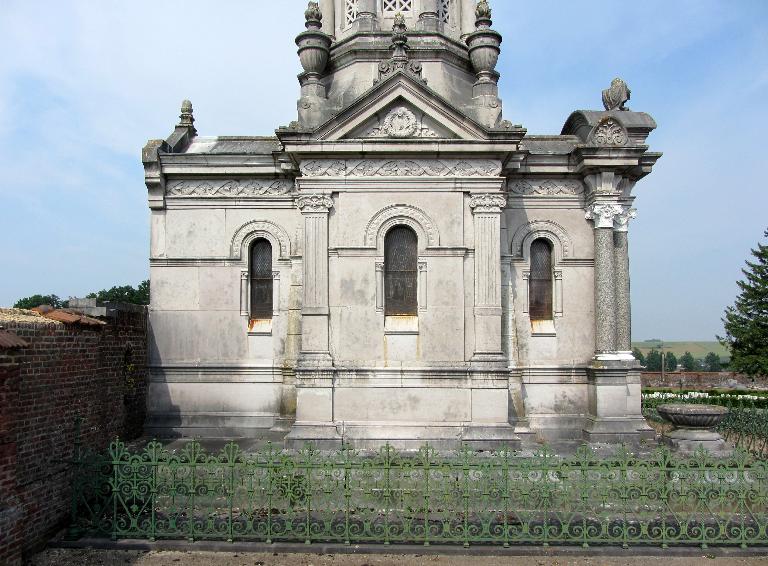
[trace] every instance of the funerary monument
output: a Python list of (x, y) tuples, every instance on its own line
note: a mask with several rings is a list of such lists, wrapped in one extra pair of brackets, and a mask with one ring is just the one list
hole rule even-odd
[(268, 430), (284, 431), (286, 445), (338, 446), (342, 440), (358, 447), (432, 445), (449, 448), (464, 443), (479, 449), (514, 447), (527, 440), (577, 439), (593, 442), (632, 442), (650, 434), (641, 413), (639, 367), (631, 353), (628, 237), (636, 183), (651, 171), (660, 154), (650, 152), (645, 140), (656, 126), (651, 116), (625, 107), (631, 91), (619, 78), (603, 93), (603, 109), (572, 112), (559, 135), (533, 135), (503, 116), (496, 69), (502, 43), (485, 0), (326, 0), (308, 3), (305, 29), (296, 39), (301, 67), (297, 120), (265, 137), (202, 137), (195, 129), (192, 104), (185, 100), (178, 125), (168, 139), (150, 141), (143, 152), (151, 218), (151, 375), (148, 432), (162, 436), (254, 437)]

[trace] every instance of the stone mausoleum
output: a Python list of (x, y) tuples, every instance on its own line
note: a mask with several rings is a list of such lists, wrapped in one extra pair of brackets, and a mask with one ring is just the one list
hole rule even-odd
[(503, 37), (492, 28), (491, 10), (486, 0), (324, 0), (308, 4), (305, 29), (296, 39), (301, 66), (298, 119), (267, 137), (202, 137), (196, 133), (191, 103), (184, 101), (179, 124), (167, 140), (150, 140), (143, 153), (151, 216), (151, 369), (148, 432), (161, 436), (252, 437), (283, 430), (287, 447), (311, 441), (321, 447), (394, 445), (403, 449), (429, 443), (446, 449), (465, 443), (478, 449), (514, 447), (527, 440), (577, 439), (593, 442), (631, 442), (650, 434), (641, 413), (639, 366), (631, 354), (628, 231), (636, 183), (649, 173), (661, 154), (650, 152), (645, 140), (656, 126), (651, 116), (625, 108), (630, 92), (619, 78), (603, 94), (603, 110), (576, 110), (566, 119), (560, 135), (534, 135), (503, 117), (496, 67)]

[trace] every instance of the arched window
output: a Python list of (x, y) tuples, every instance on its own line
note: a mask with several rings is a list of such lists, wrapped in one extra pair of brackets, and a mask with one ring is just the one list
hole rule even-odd
[(417, 288), (418, 266), (418, 242), (416, 233), (407, 226), (395, 226), (386, 235), (384, 244), (385, 250), (385, 261), (384, 265), (385, 277), (385, 316), (416, 316), (418, 311)]
[(553, 281), (552, 258), (552, 247), (550, 242), (542, 237), (531, 242), (530, 255), (529, 300), (529, 311), (531, 320), (553, 320)]
[(268, 240), (260, 238), (253, 242), (250, 251), (250, 318), (260, 320), (271, 319), (273, 314), (273, 286), (272, 263), (272, 246)]

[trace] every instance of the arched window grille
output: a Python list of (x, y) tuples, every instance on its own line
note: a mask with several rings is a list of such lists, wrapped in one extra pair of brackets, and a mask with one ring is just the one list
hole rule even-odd
[(439, 0), (439, 17), (442, 22), (446, 24), (450, 24), (451, 22), (450, 20), (451, 0)]
[(345, 0), (344, 5), (344, 14), (345, 28), (349, 27), (354, 22), (358, 15), (358, 0)]
[(550, 242), (542, 237), (533, 241), (530, 248), (529, 304), (529, 311), (531, 320), (553, 320), (553, 280), (552, 257), (552, 246)]
[(272, 262), (272, 246), (268, 240), (261, 238), (253, 242), (250, 252), (250, 318), (260, 320), (271, 319), (273, 314), (273, 285)]
[(385, 316), (416, 316), (418, 311), (418, 291), (417, 287), (418, 271), (418, 241), (416, 233), (407, 226), (396, 226), (387, 233), (385, 239), (385, 260), (384, 264), (385, 280)]

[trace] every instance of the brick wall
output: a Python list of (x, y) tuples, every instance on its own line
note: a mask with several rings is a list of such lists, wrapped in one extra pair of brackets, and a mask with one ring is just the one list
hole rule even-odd
[(754, 380), (746, 376), (729, 372), (680, 372), (666, 373), (663, 379), (661, 372), (642, 372), (642, 387), (655, 388), (694, 389), (709, 389), (730, 388), (735, 385), (742, 388), (757, 389), (768, 389), (768, 380)]
[(24, 538), (22, 549), (26, 555), (45, 542), (68, 518), (70, 499), (70, 468), (67, 463), (73, 455), (75, 417), (82, 417), (82, 446), (103, 449), (114, 438), (132, 439), (141, 435), (145, 414), (145, 397), (147, 380), (146, 317), (143, 312), (119, 312), (105, 327), (97, 327), (44, 323), (3, 323), (4, 327), (27, 341), (31, 347), (18, 352), (18, 383), (15, 403), (0, 396), (0, 416), (14, 404), (16, 409), (12, 427), (15, 440), (15, 476)]
[(0, 564), (7, 566), (19, 566), (21, 562), (22, 513), (18, 493), (16, 462), (17, 446), (14, 425), (16, 417), (15, 407), (17, 403), (20, 378), (20, 367), (15, 358), (0, 351)]

